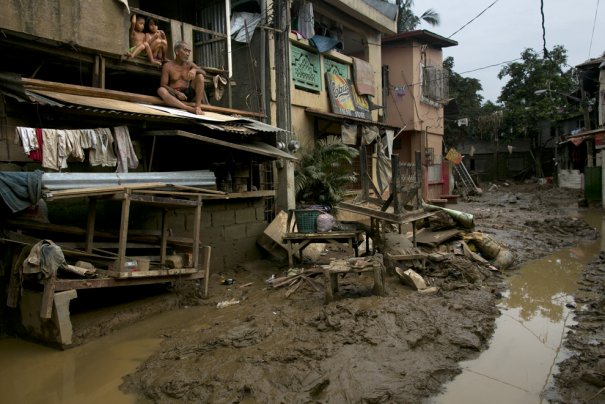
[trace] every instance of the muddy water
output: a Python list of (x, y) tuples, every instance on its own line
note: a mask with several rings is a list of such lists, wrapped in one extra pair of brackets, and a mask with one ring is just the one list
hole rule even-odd
[(136, 367), (157, 349), (161, 341), (161, 330), (180, 324), (187, 318), (195, 315), (196, 308), (161, 314), (123, 329), (115, 333), (65, 351), (60, 351), (17, 339), (0, 339), (0, 403), (41, 403), (48, 404), (105, 403), (110, 402), (115, 404), (134, 403), (134, 397), (126, 395), (118, 390), (124, 376), (135, 371)]
[(573, 295), (583, 266), (592, 260), (601, 249), (605, 249), (604, 224), (605, 218), (601, 214), (588, 212), (580, 216), (602, 232), (600, 240), (559, 251), (542, 259), (530, 262), (520, 268), (509, 280), (509, 290), (500, 303), (499, 308), (502, 314), (496, 321), (497, 328), (488, 349), (475, 360), (461, 362), (463, 372), (446, 386), (444, 394), (430, 400), (431, 404), (460, 403), (501, 403), (534, 404), (547, 402), (542, 393), (552, 384), (552, 376), (557, 370), (556, 364), (566, 358), (568, 354), (561, 345), (567, 327), (572, 324)]

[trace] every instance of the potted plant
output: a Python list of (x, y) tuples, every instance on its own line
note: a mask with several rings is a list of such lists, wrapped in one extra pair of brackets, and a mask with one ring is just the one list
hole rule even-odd
[[(352, 164), (354, 158), (358, 156), (358, 150), (343, 143), (339, 137), (329, 136), (317, 142), (312, 152), (302, 154), (295, 172), (295, 184), (297, 203), (298, 208), (306, 209), (317, 212), (308, 220), (312, 224), (321, 210), (330, 211), (343, 199), (347, 185), (356, 182), (356, 176)], [(300, 224), (306, 220), (299, 220), (303, 216), (297, 215), (300, 232)], [(301, 209), (297, 209), (299, 214)]]

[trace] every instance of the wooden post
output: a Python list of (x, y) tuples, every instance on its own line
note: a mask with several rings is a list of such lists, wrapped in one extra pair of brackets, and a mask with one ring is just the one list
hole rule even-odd
[(415, 153), (415, 164), (416, 184), (418, 185), (417, 198), (417, 204), (416, 208), (419, 209), (421, 206), (421, 192), (424, 188), (424, 182), (422, 172), (422, 167), (421, 154), (418, 150)]
[(123, 193), (122, 208), (120, 226), (119, 240), (118, 261), (118, 271), (120, 272), (125, 271), (126, 254), (126, 250), (128, 230), (129, 215), (131, 190), (128, 189)]
[(86, 237), (86, 241), (85, 248), (87, 253), (92, 253), (95, 228), (96, 212), (96, 198), (92, 197), (89, 197), (88, 212), (87, 220)]
[(208, 290), (210, 270), (211, 250), (211, 246), (203, 246), (202, 249), (202, 267), (201, 269), (205, 271), (204, 278), (204, 286), (203, 297), (206, 298), (208, 297)]
[(359, 149), (360, 165), (360, 184), (362, 192), (362, 200), (366, 202), (369, 198), (369, 187), (368, 178), (366, 174), (368, 169), (367, 158), (367, 153), (366, 148), (363, 144)]
[(374, 267), (373, 273), (374, 275), (374, 282), (373, 293), (376, 295), (380, 296), (384, 296), (386, 293), (384, 283), (385, 273), (384, 268), (381, 264), (380, 266)]
[(195, 210), (194, 220), (193, 249), (192, 253), (193, 267), (194, 268), (198, 269), (199, 257), (200, 233), (201, 221), (201, 217), (202, 199), (201, 195), (197, 195), (197, 204)]
[(167, 231), (166, 217), (167, 211), (168, 210), (164, 209), (162, 210), (161, 227), (161, 235), (160, 258), (160, 264), (164, 264), (166, 260), (167, 238), (168, 238)]
[(393, 154), (391, 157), (392, 174), (391, 187), (391, 193), (393, 205), (394, 213), (399, 215), (400, 211), (400, 205), (399, 190), (400, 186), (399, 181), (400, 176), (399, 163), (399, 157), (397, 154)]

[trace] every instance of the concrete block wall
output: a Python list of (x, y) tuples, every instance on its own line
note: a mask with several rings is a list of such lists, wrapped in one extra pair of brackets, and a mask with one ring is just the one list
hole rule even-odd
[[(262, 258), (262, 251), (255, 242), (267, 226), (264, 216), (264, 202), (262, 198), (251, 198), (225, 201), (205, 201), (202, 210), (202, 214), (200, 238), (203, 245), (208, 245), (212, 247), (211, 262), (211, 272), (215, 273), (232, 269), (241, 263)], [(191, 237), (194, 214), (192, 209), (170, 211), (167, 216), (167, 227), (171, 229), (176, 236)]]

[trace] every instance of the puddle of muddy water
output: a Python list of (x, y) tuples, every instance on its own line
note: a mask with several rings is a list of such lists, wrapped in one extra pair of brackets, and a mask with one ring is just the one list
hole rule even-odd
[(605, 249), (604, 224), (605, 218), (601, 213), (586, 212), (579, 216), (602, 232), (600, 240), (565, 249), (543, 258), (525, 264), (508, 279), (508, 290), (499, 305), (501, 315), (496, 321), (496, 330), (488, 349), (480, 354), (479, 358), (461, 363), (462, 373), (446, 386), (443, 394), (430, 400), (430, 404), (463, 403), (498, 403), (536, 404), (544, 402), (542, 392), (552, 384), (552, 376), (557, 370), (557, 364), (569, 355), (561, 345), (564, 335), (572, 321), (572, 309), (565, 305), (573, 303), (573, 297), (583, 266), (592, 261), (601, 249)]
[(124, 376), (135, 371), (136, 367), (159, 348), (161, 330), (182, 324), (187, 319), (195, 318), (195, 308), (169, 313), (163, 313), (81, 346), (64, 351), (60, 351), (17, 339), (8, 339), (0, 340), (0, 379), (1, 403), (36, 403), (53, 404), (110, 403), (118, 404), (135, 402), (134, 397), (122, 393), (119, 389)]

